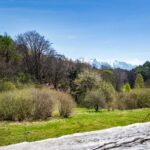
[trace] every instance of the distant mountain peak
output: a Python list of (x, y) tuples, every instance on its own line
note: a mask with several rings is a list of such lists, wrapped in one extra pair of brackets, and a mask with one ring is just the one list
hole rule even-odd
[(131, 70), (136, 67), (136, 66), (126, 62), (116, 60), (112, 62), (110, 62), (100, 61), (94, 58), (95, 59), (91, 59), (87, 60), (89, 59), (80, 58), (79, 61), (90, 64), (92, 66), (99, 69), (106, 68), (111, 68), (115, 69), (118, 68), (127, 70)]

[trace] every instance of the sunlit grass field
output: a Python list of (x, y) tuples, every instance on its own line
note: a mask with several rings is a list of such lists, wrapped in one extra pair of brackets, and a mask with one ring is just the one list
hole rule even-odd
[(75, 108), (74, 113), (71, 117), (67, 119), (63, 119), (56, 116), (55, 116), (51, 119), (45, 121), (27, 122), (0, 122), (0, 146), (12, 144), (21, 142), (26, 141), (33, 141), (50, 138), (57, 137), (64, 135), (75, 133), (90, 131), (99, 130), (113, 127), (118, 126), (123, 126), (139, 122), (145, 122), (150, 121), (150, 109), (143, 109), (129, 110), (121, 111), (117, 110), (108, 112), (107, 110), (103, 110), (99, 112), (94, 112), (94, 111), (90, 109), (80, 108)]

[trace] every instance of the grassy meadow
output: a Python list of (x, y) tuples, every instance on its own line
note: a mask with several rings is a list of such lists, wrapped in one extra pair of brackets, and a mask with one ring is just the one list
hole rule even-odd
[[(116, 106), (113, 111), (108, 111), (105, 106), (97, 112), (95, 111), (93, 105), (91, 110), (91, 108), (84, 108), (78, 107), (81, 105), (74, 104), (74, 99), (66, 92), (57, 91), (49, 88), (45, 86), (33, 87), (35, 86), (26, 86), (28, 87), (16, 88), (11, 88), (8, 90), (0, 92), (0, 146), (3, 146), (22, 142), (26, 141), (30, 142), (44, 139), (58, 137), (69, 134), (85, 132), (98, 130), (105, 129), (118, 126), (123, 126), (135, 123), (139, 123), (146, 122), (150, 121), (150, 117), (149, 98), (149, 93), (150, 89), (134, 90), (128, 93), (120, 93), (124, 95), (119, 96), (115, 104)], [(134, 95), (135, 100), (130, 97), (130, 93)], [(135, 105), (135, 102), (142, 107), (140, 108)], [(92, 101), (95, 97), (91, 97)]]
[(150, 109), (145, 109), (125, 110), (121, 111), (117, 110), (108, 112), (107, 110), (103, 110), (99, 112), (96, 112), (92, 109), (80, 108), (76, 108), (73, 113), (71, 117), (67, 118), (68, 119), (58, 117), (56, 112), (54, 115), (52, 119), (51, 118), (45, 121), (25, 122), (10, 122), (6, 121), (0, 122), (0, 146), (2, 146), (21, 142), (26, 141), (33, 141), (50, 138), (57, 137), (64, 135), (75, 133), (90, 131), (99, 130), (113, 127), (118, 126), (123, 126), (139, 122), (145, 122), (150, 121)]

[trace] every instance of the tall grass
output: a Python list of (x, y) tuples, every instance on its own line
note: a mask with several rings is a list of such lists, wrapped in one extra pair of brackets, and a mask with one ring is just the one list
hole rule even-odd
[(15, 90), (16, 88), (15, 84), (11, 83), (13, 82), (7, 81), (0, 81), (0, 92), (5, 91)]

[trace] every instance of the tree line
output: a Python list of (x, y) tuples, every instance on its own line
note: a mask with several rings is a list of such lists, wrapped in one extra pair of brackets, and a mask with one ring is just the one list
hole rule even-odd
[(77, 62), (76, 63), (71, 60), (69, 60), (64, 56), (59, 54), (53, 49), (51, 45), (52, 45), (50, 41), (46, 40), (44, 36), (42, 36), (38, 33), (35, 31), (30, 31), (23, 34), (18, 35), (16, 39), (17, 40), (14, 40), (9, 36), (7, 34), (3, 35), (0, 36), (0, 79), (13, 80), (20, 79), (22, 83), (23, 82), (27, 82), (27, 80), (31, 79), (35, 82), (42, 83), (48, 83), (54, 86), (55, 89), (60, 88), (68, 88), (70, 80), (74, 79), (76, 77), (77, 71), (78, 70), (79, 72), (81, 67), (84, 65)]
[(130, 71), (119, 69), (110, 69), (103, 67), (103, 69), (99, 69), (93, 68), (89, 64), (83, 63), (77, 60), (73, 61), (67, 58), (63, 55), (58, 54), (54, 48), (52, 47), (52, 43), (43, 36), (35, 31), (30, 31), (25, 33), (17, 35), (16, 39), (12, 39), (11, 37), (6, 34), (4, 35), (0, 35), (0, 80), (3, 81), (7, 80), (15, 82), (27, 83), (27, 82), (31, 81), (35, 83), (46, 84), (57, 90), (61, 90), (70, 92), (74, 97), (77, 103), (81, 103), (81, 99), (84, 99), (86, 92), (97, 86), (97, 83), (102, 80), (112, 85), (115, 90), (120, 91), (124, 89), (129, 90), (130, 88), (146, 86), (148, 87), (150, 84), (150, 62), (146, 62), (144, 65), (136, 67), (136, 68)]

